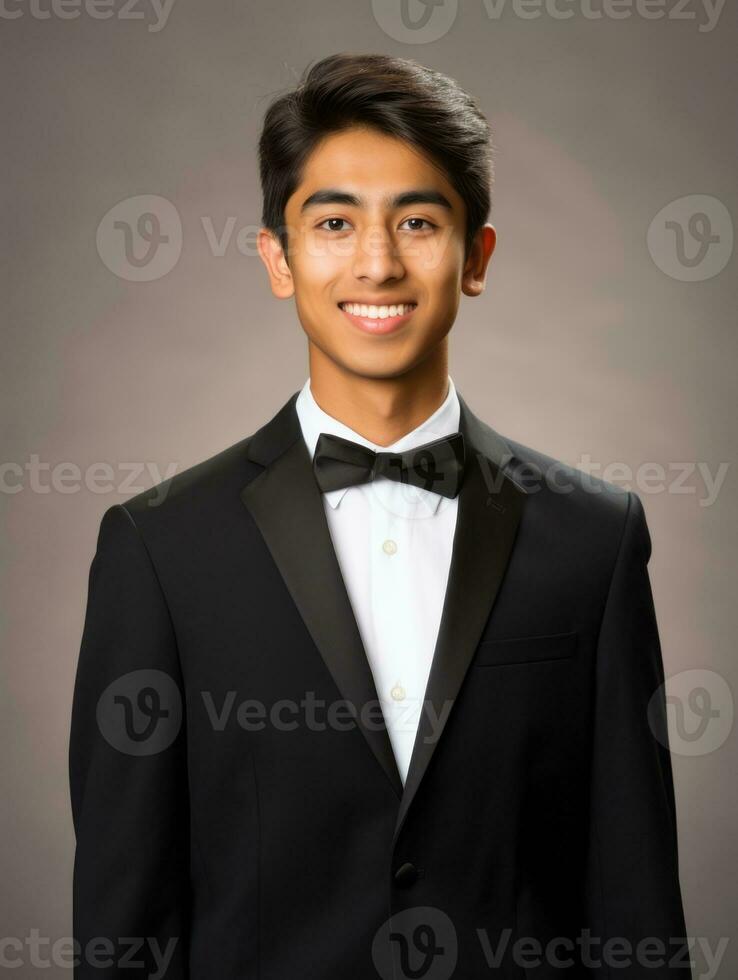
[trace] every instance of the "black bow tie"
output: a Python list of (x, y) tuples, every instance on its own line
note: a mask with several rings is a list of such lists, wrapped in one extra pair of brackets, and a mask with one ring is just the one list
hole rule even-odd
[(456, 497), (462, 484), (465, 452), (462, 432), (458, 432), (399, 453), (387, 452), (376, 452), (365, 446), (329, 433), (320, 433), (313, 458), (313, 471), (322, 492), (367, 483), (379, 475), (451, 498)]

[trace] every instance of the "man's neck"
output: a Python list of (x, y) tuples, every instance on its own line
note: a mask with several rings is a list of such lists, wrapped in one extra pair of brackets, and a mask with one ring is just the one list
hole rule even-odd
[(377, 378), (363, 376), (348, 372), (323, 357), (315, 357), (310, 353), (310, 389), (313, 397), (321, 409), (376, 445), (389, 446), (414, 429), (428, 418), (442, 405), (448, 394), (448, 365), (446, 356), (440, 357), (433, 363), (424, 363), (412, 371), (397, 377)]

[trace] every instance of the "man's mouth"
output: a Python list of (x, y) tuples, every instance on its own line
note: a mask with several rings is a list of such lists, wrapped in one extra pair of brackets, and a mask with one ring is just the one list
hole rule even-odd
[(386, 335), (398, 330), (408, 322), (417, 307), (416, 303), (383, 304), (379, 305), (348, 302), (343, 302), (338, 305), (351, 325), (370, 335)]
[(344, 302), (338, 304), (341, 309), (355, 316), (360, 316), (364, 318), (377, 319), (385, 319), (389, 317), (402, 316), (414, 310), (417, 304), (413, 303), (405, 303), (385, 305), (364, 304), (349, 302)]

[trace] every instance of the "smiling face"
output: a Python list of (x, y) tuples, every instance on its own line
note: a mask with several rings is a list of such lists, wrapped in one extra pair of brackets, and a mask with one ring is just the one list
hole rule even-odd
[(470, 255), (464, 263), (465, 203), (442, 172), (424, 155), (406, 143), (366, 127), (354, 127), (325, 137), (308, 157), (299, 186), (287, 201), (285, 212), (288, 240), (287, 262), (276, 238), (263, 228), (259, 238), (259, 251), (267, 267), (274, 295), (284, 298), (295, 296), (298, 316), (311, 345), (311, 359), (328, 359), (336, 369), (365, 378), (394, 378), (413, 370), (431, 356), (446, 358), (446, 338), (456, 318), (461, 292), (476, 296), (484, 289), (484, 274), (495, 243), (495, 230), (488, 224), (477, 235)]

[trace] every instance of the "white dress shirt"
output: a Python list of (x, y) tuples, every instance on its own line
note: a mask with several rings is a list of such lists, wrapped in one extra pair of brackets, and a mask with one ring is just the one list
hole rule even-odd
[[(445, 596), (458, 508), (458, 497), (450, 498), (381, 476), (369, 483), (329, 491), (322, 495), (332, 541), (377, 689), (397, 765), (404, 784), (407, 774), (439, 628)], [(449, 375), (447, 396), (438, 409), (416, 428), (389, 446), (378, 446), (322, 410), (313, 397), (308, 377), (295, 402), (304, 440), (312, 458), (320, 432), (337, 435), (378, 451), (400, 452), (459, 431), (460, 406), (453, 381)]]

